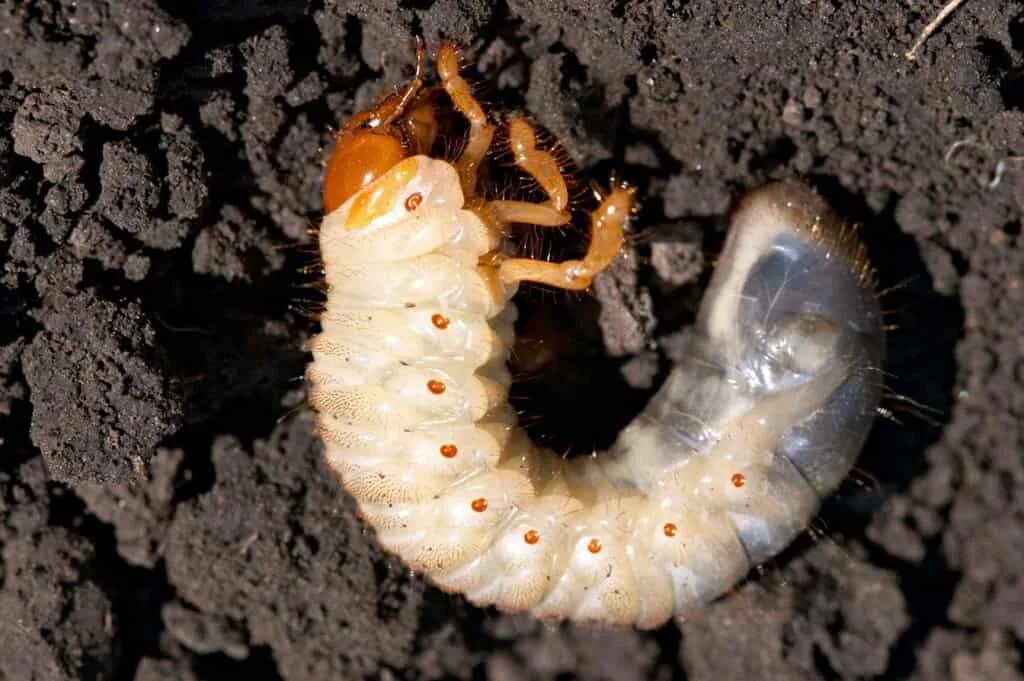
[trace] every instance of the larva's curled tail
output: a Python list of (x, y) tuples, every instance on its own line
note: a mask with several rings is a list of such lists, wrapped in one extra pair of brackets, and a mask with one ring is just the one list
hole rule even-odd
[(511, 379), (505, 365), (512, 339), (514, 285), (505, 284), (485, 255), (499, 244), (479, 212), (465, 208), (459, 174), (450, 163), (414, 155), (327, 214), (320, 233), (330, 290), (308, 377), (327, 458), (376, 530), (382, 545), (444, 588), (465, 593), (473, 602), (545, 617), (650, 628), (722, 594), (806, 527), (822, 500), (848, 473), (868, 431), (879, 395), (883, 334), (869, 266), (852, 231), (834, 217), (821, 199), (799, 183), (776, 183), (747, 194), (733, 214), (729, 236), (689, 341), (689, 354), (609, 451), (592, 459), (564, 460), (535, 446), (517, 426), (506, 396)]
[(641, 415), (625, 429), (605, 460), (607, 475), (652, 495), (662, 489), (667, 475), (683, 485), (683, 498), (691, 500), (704, 495), (708, 506), (718, 506), (742, 543), (745, 562), (756, 565), (783, 549), (809, 523), (823, 496), (832, 492), (851, 469), (870, 427), (880, 396), (884, 338), (873, 273), (854, 231), (835, 217), (824, 201), (803, 184), (782, 181), (748, 193), (733, 212), (727, 241), (689, 339), (689, 351)]

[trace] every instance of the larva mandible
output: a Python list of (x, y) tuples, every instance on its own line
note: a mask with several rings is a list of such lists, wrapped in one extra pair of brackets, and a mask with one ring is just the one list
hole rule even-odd
[[(786, 181), (749, 192), (734, 210), (725, 246), (689, 339), (690, 352), (607, 453), (567, 461), (535, 444), (520, 429), (506, 396), (512, 379), (506, 366), (517, 312), (510, 299), (523, 280), (580, 290), (617, 255), (632, 207), (633, 190), (614, 185), (591, 215), (590, 248), (581, 260), (554, 263), (504, 255), (502, 233), (512, 222), (554, 227), (569, 222), (568, 191), (553, 156), (537, 148), (533, 129), (522, 118), (509, 121), (507, 132), (516, 165), (536, 179), (549, 198), (542, 203), (486, 199), (478, 194), (477, 171), (492, 145), (495, 129), (459, 74), (457, 51), (445, 42), (437, 55), (438, 87), (422, 85), (423, 47), (419, 44), (416, 77), (405, 91), (356, 116), (340, 132), (324, 178), (325, 215), (319, 236), (328, 294), (306, 379), (326, 457), (384, 546), (443, 589), (464, 593), (473, 603), (549, 618), (650, 628), (719, 596), (792, 541), (853, 466), (877, 408), (884, 339), (870, 266), (856, 237), (805, 185)], [(467, 123), (468, 135), (459, 157), (451, 162), (428, 156), (439, 132), (434, 109), (442, 91)]]

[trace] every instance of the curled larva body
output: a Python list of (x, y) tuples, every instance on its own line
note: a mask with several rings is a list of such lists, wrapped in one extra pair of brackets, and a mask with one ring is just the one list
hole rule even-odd
[[(810, 522), (822, 499), (846, 476), (865, 438), (878, 398), (884, 334), (867, 267), (852, 235), (808, 188), (785, 182), (756, 190), (741, 201), (690, 341), (691, 352), (607, 454), (567, 461), (534, 445), (515, 425), (515, 417), (505, 400), (511, 377), (505, 367), (512, 337), (514, 287), (504, 286), (478, 258), (497, 247), (480, 218), (464, 208), (457, 174), (451, 164), (421, 156), (411, 158), (324, 218), (320, 239), (330, 292), (308, 377), (328, 460), (377, 532), (381, 544), (444, 588), (463, 592), (475, 603), (555, 618), (651, 627), (722, 594), (755, 566), (785, 547)], [(361, 212), (365, 199), (397, 176), (371, 215)], [(411, 213), (404, 204), (414, 193), (423, 197)]]
[[(518, 169), (531, 176), (549, 197), (545, 203), (487, 199), (479, 193), (477, 174), (496, 132), (458, 72), (458, 54), (446, 43), (438, 54), (439, 86), (423, 87), (424, 48), (419, 44), (416, 76), (407, 90), (362, 113), (342, 129), (325, 175), (325, 213), (319, 236), (328, 294), (306, 379), (327, 459), (386, 548), (442, 588), (463, 593), (474, 603), (556, 619), (651, 628), (719, 596), (799, 534), (854, 463), (877, 407), (884, 338), (870, 270), (858, 241), (813, 192), (798, 183), (775, 183), (749, 193), (734, 211), (725, 246), (689, 338), (689, 352), (651, 401), (605, 454), (566, 460), (537, 446), (523, 433), (507, 400), (511, 378), (506, 364), (514, 338), (515, 307), (510, 300), (522, 280), (582, 290), (618, 253), (633, 204), (633, 190), (614, 185), (591, 214), (591, 243), (582, 259), (555, 263), (506, 255), (504, 237), (517, 222), (557, 228), (569, 221), (568, 192), (554, 153), (538, 148), (532, 126), (518, 117), (507, 122), (508, 145)], [(441, 127), (433, 112), (443, 98), (467, 121), (467, 138), (459, 157), (450, 162), (431, 157)]]

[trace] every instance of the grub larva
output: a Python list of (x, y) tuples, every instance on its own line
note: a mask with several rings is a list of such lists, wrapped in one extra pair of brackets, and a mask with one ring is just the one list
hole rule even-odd
[[(775, 183), (746, 194), (732, 214), (730, 232), (689, 341), (690, 352), (609, 451), (592, 458), (565, 460), (535, 444), (520, 429), (506, 398), (511, 378), (506, 366), (517, 312), (509, 300), (523, 280), (580, 290), (617, 255), (632, 206), (633, 190), (614, 185), (591, 216), (591, 243), (583, 259), (557, 263), (505, 256), (502, 235), (513, 222), (555, 227), (569, 221), (566, 185), (552, 154), (538, 149), (531, 125), (515, 118), (506, 127), (516, 166), (534, 177), (549, 197), (543, 204), (487, 199), (478, 193), (477, 172), (493, 142), (494, 128), (458, 73), (456, 49), (444, 43), (438, 55), (439, 86), (423, 86), (421, 45), (416, 78), (407, 90), (358, 115), (341, 131), (325, 176), (325, 215), (319, 235), (328, 293), (306, 378), (326, 457), (384, 546), (443, 589), (464, 593), (472, 602), (541, 617), (650, 628), (719, 596), (793, 540), (849, 471), (864, 441), (877, 404), (884, 339), (869, 266), (859, 242), (814, 193), (799, 183)], [(440, 127), (434, 112), (444, 98), (468, 123), (467, 141), (452, 162), (430, 157)]]

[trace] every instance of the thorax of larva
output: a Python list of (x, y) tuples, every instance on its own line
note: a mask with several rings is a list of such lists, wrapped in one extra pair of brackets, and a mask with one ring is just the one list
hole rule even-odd
[(489, 318), (498, 314), (507, 304), (516, 287), (503, 285), (486, 255), (494, 252), (501, 246), (500, 233), (475, 211), (466, 208), (458, 174), (450, 163), (425, 156), (414, 156), (403, 160), (325, 217), (320, 230), (321, 255), (329, 290), (342, 292), (365, 288), (380, 290), (380, 300), (395, 304), (417, 304), (418, 296), (433, 292), (443, 300), (452, 299)]
[(464, 208), (465, 200), (456, 171), (449, 162), (420, 155), (404, 159), (375, 181), (351, 197), (338, 208), (325, 216), (320, 231), (320, 247), (325, 264), (352, 262), (390, 262), (414, 258), (434, 251), (473, 261), (498, 247), (498, 235), (488, 228), (477, 214)]

